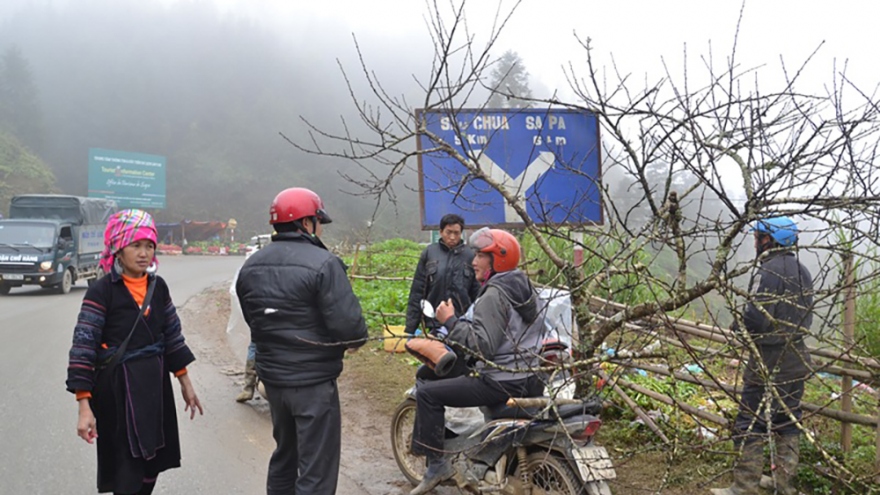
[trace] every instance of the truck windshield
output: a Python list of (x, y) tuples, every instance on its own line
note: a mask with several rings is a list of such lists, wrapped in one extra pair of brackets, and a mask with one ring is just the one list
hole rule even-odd
[(55, 237), (55, 226), (47, 224), (13, 223), (0, 223), (0, 245), (19, 246), (31, 246), (39, 248), (50, 248), (53, 246)]

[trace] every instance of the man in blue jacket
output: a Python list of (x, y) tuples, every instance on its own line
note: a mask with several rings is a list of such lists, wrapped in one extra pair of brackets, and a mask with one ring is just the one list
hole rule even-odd
[[(752, 297), (743, 316), (744, 327), (758, 354), (751, 353), (743, 377), (743, 387), (739, 411), (734, 423), (734, 445), (742, 452), (734, 471), (734, 482), (729, 488), (712, 489), (713, 495), (757, 495), (759, 486), (774, 489), (781, 495), (795, 495), (797, 491), (792, 484), (798, 464), (800, 431), (795, 420), (799, 421), (802, 413), (800, 406), (806, 380), (811, 372), (811, 360), (804, 341), (810, 330), (813, 314), (813, 281), (810, 272), (797, 258), (798, 227), (790, 218), (779, 216), (758, 221), (754, 227), (755, 246), (760, 265), (751, 286)], [(774, 477), (762, 479), (764, 460), (764, 440), (770, 433), (776, 436)], [(769, 403), (764, 398), (767, 385), (773, 386), (780, 402), (772, 391)]]
[(269, 464), (266, 495), (308, 494), (313, 495), (332, 495), (336, 493), (341, 448), (341, 415), (336, 380), (342, 371), (344, 351), (364, 345), (367, 329), (360, 305), (347, 278), (343, 261), (328, 251), (320, 239), (324, 225), (331, 222), (318, 195), (305, 188), (289, 188), (278, 194), (270, 207), (270, 221), (276, 232), (269, 244), (251, 256), (241, 268), (236, 286), (237, 294), (256, 349), (256, 372), (265, 388), (273, 423), (273, 435), (277, 445)]

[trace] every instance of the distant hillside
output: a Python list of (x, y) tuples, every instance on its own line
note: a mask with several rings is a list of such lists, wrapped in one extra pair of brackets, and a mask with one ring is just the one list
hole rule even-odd
[(33, 193), (47, 193), (58, 192), (55, 176), (49, 168), (42, 160), (32, 153), (11, 135), (0, 132), (0, 212), (7, 215), (10, 198), (16, 194)]

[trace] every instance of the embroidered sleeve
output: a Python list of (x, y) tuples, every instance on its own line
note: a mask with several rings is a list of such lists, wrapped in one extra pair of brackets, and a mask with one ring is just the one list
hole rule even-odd
[(74, 330), (72, 344), (69, 354), (68, 374), (66, 384), (67, 390), (73, 393), (77, 391), (86, 392), (92, 391), (94, 387), (95, 375), (98, 347), (102, 339), (102, 333), (105, 325), (107, 309), (101, 293), (97, 290), (98, 284), (95, 284), (94, 289), (90, 288), (83, 301)]

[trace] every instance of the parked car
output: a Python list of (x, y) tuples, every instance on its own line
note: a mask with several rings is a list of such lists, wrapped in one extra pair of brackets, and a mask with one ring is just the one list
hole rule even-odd
[(256, 252), (260, 249), (267, 244), (271, 242), (271, 234), (262, 234), (255, 236), (251, 237), (250, 241), (246, 247), (245, 255), (246, 259)]

